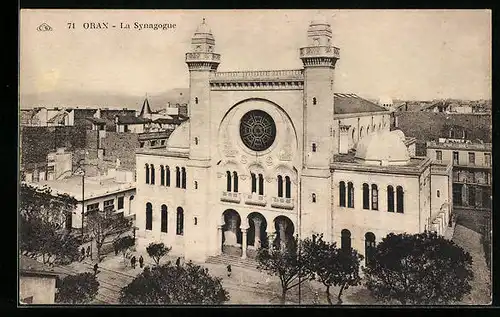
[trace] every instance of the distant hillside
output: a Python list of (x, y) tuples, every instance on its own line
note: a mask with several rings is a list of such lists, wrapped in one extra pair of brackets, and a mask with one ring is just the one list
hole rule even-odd
[[(21, 94), (20, 99), (20, 106), (24, 109), (42, 106), (47, 107), (76, 107), (127, 108), (140, 110), (146, 95), (138, 96), (124, 94), (91, 92), (87, 93), (83, 92), (50, 92), (39, 94)], [(148, 98), (152, 109), (164, 108), (168, 102), (175, 103), (187, 103), (189, 96), (189, 88), (176, 88), (157, 94), (148, 94)]]

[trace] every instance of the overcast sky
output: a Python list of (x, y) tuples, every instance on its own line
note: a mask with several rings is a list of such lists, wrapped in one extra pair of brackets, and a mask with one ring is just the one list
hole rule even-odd
[[(122, 93), (142, 96), (146, 93), (153, 94), (180, 87), (188, 87), (188, 72), (183, 56), (190, 48), (190, 39), (204, 16), (216, 40), (216, 51), (222, 55), (219, 71), (243, 70), (296, 69), (302, 67), (298, 49), (306, 44), (306, 32), (310, 21), (319, 12), (315, 10), (232, 11), (228, 10), (193, 11), (71, 10), (23, 10), (21, 14), (20, 65), (21, 93), (63, 92), (68, 91)], [(336, 92), (357, 93), (368, 98), (389, 97), (407, 99), (457, 98), (470, 99), (491, 98), (491, 12), (483, 10), (418, 10), (325, 10), (321, 12), (332, 25), (334, 45), (340, 48), (340, 57), (336, 70)], [(148, 29), (140, 31), (133, 29), (133, 22), (144, 23), (176, 23), (175, 29), (153, 31)], [(106, 30), (84, 30), (84, 22), (106, 22), (117, 27)], [(53, 31), (41, 32), (36, 29), (43, 21), (51, 26)], [(132, 24), (130, 30), (120, 30), (120, 22)], [(67, 22), (75, 22), (75, 29), (68, 29)]]

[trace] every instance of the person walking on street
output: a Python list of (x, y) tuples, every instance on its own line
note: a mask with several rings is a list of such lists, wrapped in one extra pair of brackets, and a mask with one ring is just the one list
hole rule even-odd
[(142, 255), (141, 255), (139, 259), (139, 262), (140, 268), (143, 268), (144, 264), (144, 259)]
[(83, 261), (85, 258), (85, 253), (86, 255), (85, 250), (85, 249), (83, 246), (81, 249), (81, 260), (79, 261)]
[(90, 257), (91, 251), (91, 246), (89, 245), (86, 250), (86, 256), (89, 257)]
[(176, 261), (176, 266), (179, 267), (180, 265), (180, 257), (178, 257)]
[(98, 273), (98, 263), (95, 263), (94, 267), (93, 268), (94, 272), (94, 276), (96, 276)]
[(136, 258), (134, 255), (131, 259), (131, 265), (134, 270), (136, 266)]
[(231, 275), (232, 270), (231, 269), (231, 265), (229, 265), (231, 264), (227, 265), (227, 274), (229, 278)]

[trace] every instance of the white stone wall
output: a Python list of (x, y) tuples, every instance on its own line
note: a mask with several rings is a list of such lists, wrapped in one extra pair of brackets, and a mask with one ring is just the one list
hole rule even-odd
[(33, 296), (32, 304), (54, 304), (55, 300), (56, 285), (56, 277), (40, 276), (30, 276), (20, 275), (19, 280), (19, 299), (22, 300), (28, 297)]

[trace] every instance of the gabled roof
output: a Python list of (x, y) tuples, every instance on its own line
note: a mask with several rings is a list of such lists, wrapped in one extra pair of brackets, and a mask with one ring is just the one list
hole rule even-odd
[(356, 113), (373, 112), (388, 111), (388, 110), (368, 100), (362, 98), (354, 94), (334, 93), (334, 114), (345, 114)]

